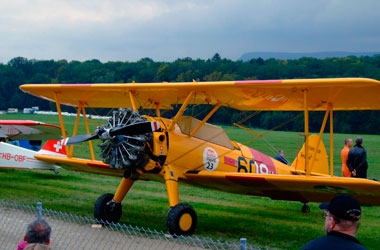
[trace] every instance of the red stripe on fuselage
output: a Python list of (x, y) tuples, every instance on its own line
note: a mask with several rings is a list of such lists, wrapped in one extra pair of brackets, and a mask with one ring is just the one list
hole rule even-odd
[(268, 169), (268, 173), (272, 174), (276, 174), (277, 173), (276, 168), (271, 158), (268, 156), (254, 149), (250, 148), (249, 149), (256, 163), (256, 167), (258, 167), (260, 171), (255, 171), (258, 173), (266, 173), (262, 171), (266, 168), (265, 167)]
[(230, 165), (236, 167), (238, 166), (238, 162), (237, 160), (230, 157), (224, 156), (224, 163), (228, 165)]

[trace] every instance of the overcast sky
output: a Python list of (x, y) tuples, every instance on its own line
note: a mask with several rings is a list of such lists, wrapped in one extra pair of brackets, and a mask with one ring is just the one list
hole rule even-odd
[(11, 59), (19, 56), (38, 60), (53, 59), (80, 60), (98, 59), (103, 62), (112, 61), (136, 61), (147, 56), (156, 61), (171, 61), (186, 57), (208, 59), (218, 52), (222, 58), (236, 60), (245, 52), (310, 52), (333, 51), (366, 52), (380, 52), (380, 0), (214, 0), (59, 0), (0, 0), (0, 63), (6, 63)]

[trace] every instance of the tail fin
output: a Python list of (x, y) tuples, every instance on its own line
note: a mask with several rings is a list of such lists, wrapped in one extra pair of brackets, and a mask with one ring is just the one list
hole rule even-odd
[(66, 149), (62, 142), (62, 140), (48, 140), (44, 145), (41, 150), (38, 151), (39, 154), (45, 154), (59, 156), (66, 156)]
[(309, 137), (308, 156), (308, 166), (306, 166), (305, 149), (305, 143), (301, 150), (298, 154), (296, 158), (292, 163), (291, 168), (294, 173), (301, 174), (305, 174), (308, 168), (310, 175), (325, 175), (329, 174), (328, 156), (327, 155), (326, 149), (322, 140), (318, 135), (314, 134)]

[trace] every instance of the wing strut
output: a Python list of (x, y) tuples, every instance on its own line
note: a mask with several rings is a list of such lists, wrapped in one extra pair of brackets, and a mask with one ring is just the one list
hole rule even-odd
[(215, 106), (206, 116), (190, 133), (189, 136), (192, 137), (198, 132), (198, 131), (208, 120), (221, 106), (222, 104), (220, 102), (215, 105)]
[[(72, 135), (77, 135), (77, 132), (79, 124), (80, 117), (81, 111), (81, 104), (80, 102), (77, 110), (76, 120), (75, 121), (73, 130)], [(69, 155), (72, 156), (73, 154), (74, 149), (75, 145), (71, 145), (70, 147), (69, 145)]]
[[(322, 124), (320, 129), (318, 142), (314, 149), (316, 149), (313, 153), (312, 157), (309, 159), (308, 154), (309, 156), (309, 120), (308, 97), (308, 90), (304, 89), (304, 120), (305, 142), (305, 172), (306, 176), (310, 176), (312, 171), (315, 160), (316, 159), (317, 151), (322, 140), (322, 138), (327, 122), (328, 117), (330, 117), (330, 151), (329, 155), (330, 159), (329, 170), (331, 176), (335, 175), (334, 174), (333, 159), (333, 148), (334, 144), (333, 135), (333, 107), (332, 103), (327, 103), (327, 107)], [(310, 161), (311, 158), (311, 163)]]
[(60, 105), (60, 102), (58, 98), (57, 92), (54, 92), (55, 99), (56, 105), (57, 110), (60, 123), (61, 127), (61, 132), (63, 137), (65, 138), (67, 137), (66, 130), (64, 126), (63, 117), (62, 118), (62, 113)]
[(184, 112), (186, 108), (189, 104), (194, 95), (194, 91), (191, 91), (187, 96), (182, 105), (180, 109), (175, 116), (169, 126), (169, 128), (168, 130), (170, 131), (174, 129), (175, 124), (177, 124), (178, 120), (182, 115)]
[(330, 102), (329, 104), (330, 112), (330, 175), (333, 176), (334, 176), (334, 146), (333, 125), (333, 106)]
[(156, 115), (157, 117), (161, 117), (160, 111), (160, 107), (159, 103), (156, 103)]
[[(84, 121), (86, 132), (86, 133), (90, 134), (90, 132), (88, 124), (88, 120), (86, 114), (85, 108), (83, 104), (84, 103), (80, 103), (80, 106), (79, 107), (82, 111)], [(93, 160), (95, 160), (94, 150), (93, 149), (93, 145), (91, 141), (91, 140), (88, 141), (89, 145), (89, 147), (92, 161)]]
[(137, 112), (138, 112), (138, 108), (136, 102), (135, 97), (134, 97), (132, 92), (130, 91), (128, 91), (128, 92), (132, 106), (133, 110)]
[(320, 130), (318, 138), (318, 141), (313, 152), (313, 156), (311, 157), (312, 161), (309, 168), (311, 174), (315, 161), (316, 157), (317, 157), (319, 146), (322, 140), (322, 135), (323, 137), (324, 132), (327, 122), (328, 117), (329, 117), (331, 105), (329, 104), (328, 104), (323, 120)]
[(309, 143), (308, 136), (309, 138), (309, 121), (308, 102), (308, 90), (306, 89), (303, 90), (304, 94), (304, 119), (305, 145), (305, 170), (306, 176), (310, 176), (310, 172), (308, 155)]
[[(54, 96), (57, 110), (59, 120), (61, 129), (62, 136), (63, 138), (67, 138), (67, 135), (63, 119), (62, 114), (61, 106), (60, 101), (58, 97), (58, 93), (56, 92), (54, 92)], [(70, 158), (72, 157), (72, 151), (69, 151), (67, 146), (64, 147), (66, 147), (67, 157)]]

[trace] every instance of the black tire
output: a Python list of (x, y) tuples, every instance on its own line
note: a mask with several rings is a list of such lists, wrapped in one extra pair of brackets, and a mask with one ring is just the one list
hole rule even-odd
[(170, 209), (168, 213), (167, 222), (167, 227), (170, 234), (175, 235), (190, 235), (194, 233), (197, 223), (197, 216), (195, 211), (190, 205), (186, 204), (182, 204), (180, 203)]
[(119, 222), (120, 219), (122, 214), (122, 207), (120, 203), (116, 203), (106, 204), (108, 203), (113, 199), (114, 195), (112, 194), (104, 194), (97, 199), (94, 206), (94, 217), (100, 222), (105, 223), (103, 224), (111, 223), (115, 223)]

